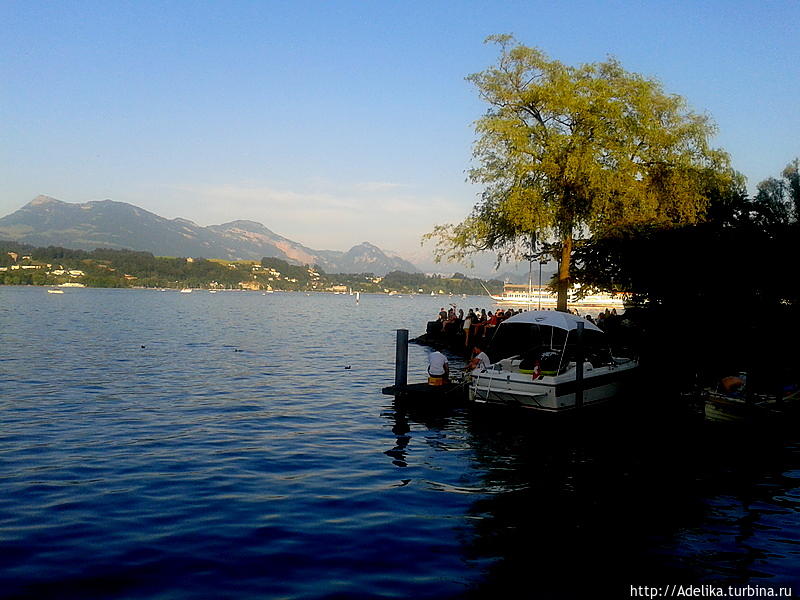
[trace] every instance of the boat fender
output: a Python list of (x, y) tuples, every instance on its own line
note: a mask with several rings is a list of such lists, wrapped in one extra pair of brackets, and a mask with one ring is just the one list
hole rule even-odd
[(724, 393), (733, 393), (739, 391), (744, 387), (745, 383), (744, 378), (735, 376), (724, 377), (720, 382), (720, 385)]

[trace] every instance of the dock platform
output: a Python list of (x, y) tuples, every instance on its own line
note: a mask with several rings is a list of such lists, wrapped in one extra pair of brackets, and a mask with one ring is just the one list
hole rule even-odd
[(467, 388), (464, 384), (458, 383), (451, 383), (439, 386), (433, 386), (426, 383), (413, 383), (402, 387), (390, 386), (382, 389), (382, 393), (386, 395), (392, 395), (399, 399), (427, 401), (434, 402), (458, 402), (465, 401), (467, 396)]

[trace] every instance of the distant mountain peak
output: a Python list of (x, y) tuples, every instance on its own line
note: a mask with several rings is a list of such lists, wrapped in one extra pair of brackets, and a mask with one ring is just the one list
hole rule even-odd
[(274, 233), (266, 227), (266, 226), (258, 222), (250, 220), (234, 220), (215, 227), (222, 229), (239, 229), (252, 232), (265, 232)]
[(41, 206), (49, 204), (66, 204), (61, 201), (46, 195), (39, 195), (30, 202), (29, 202), (27, 206), (35, 207), (36, 206)]

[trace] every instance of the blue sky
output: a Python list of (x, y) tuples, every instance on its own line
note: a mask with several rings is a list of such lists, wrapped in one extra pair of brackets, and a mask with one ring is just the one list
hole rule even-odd
[(709, 113), (720, 128), (714, 144), (727, 150), (752, 189), (759, 180), (776, 175), (800, 152), (800, 38), (796, 29), (799, 1), (619, 2), (390, 2), (386, 1), (270, 2), (52, 2), (0, 1), (0, 216), (13, 212), (40, 193), (73, 203), (108, 198), (132, 203), (167, 217), (185, 217), (205, 226), (235, 219), (254, 219), (283, 235), (317, 249), (345, 249), (364, 240), (414, 256), (420, 252), (419, 237), (438, 223), (462, 220), (474, 203), (479, 189), (465, 182), (474, 136), (472, 124), (485, 110), (465, 76), (493, 64), (498, 50), (482, 41), (492, 33), (508, 33), (566, 63), (596, 62), (614, 54), (626, 69), (659, 78), (668, 92), (682, 94), (696, 111)]

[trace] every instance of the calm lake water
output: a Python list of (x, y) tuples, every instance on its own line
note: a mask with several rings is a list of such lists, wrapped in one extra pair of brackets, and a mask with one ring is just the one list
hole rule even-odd
[[(406, 328), (418, 336), (442, 305), (487, 306), (484, 299), (372, 296), (323, 295), (71, 289), (58, 296), (39, 288), (0, 287), (0, 596), (48, 598), (335, 598), (630, 597), (630, 586), (707, 584), (800, 589), (800, 437), (796, 423), (772, 432), (709, 425), (678, 412), (653, 410), (645, 394), (626, 410), (607, 410), (580, 421), (460, 407), (444, 410), (400, 410), (380, 390), (393, 382), (395, 328)], [(411, 344), (409, 381), (423, 380), (428, 350)]]

